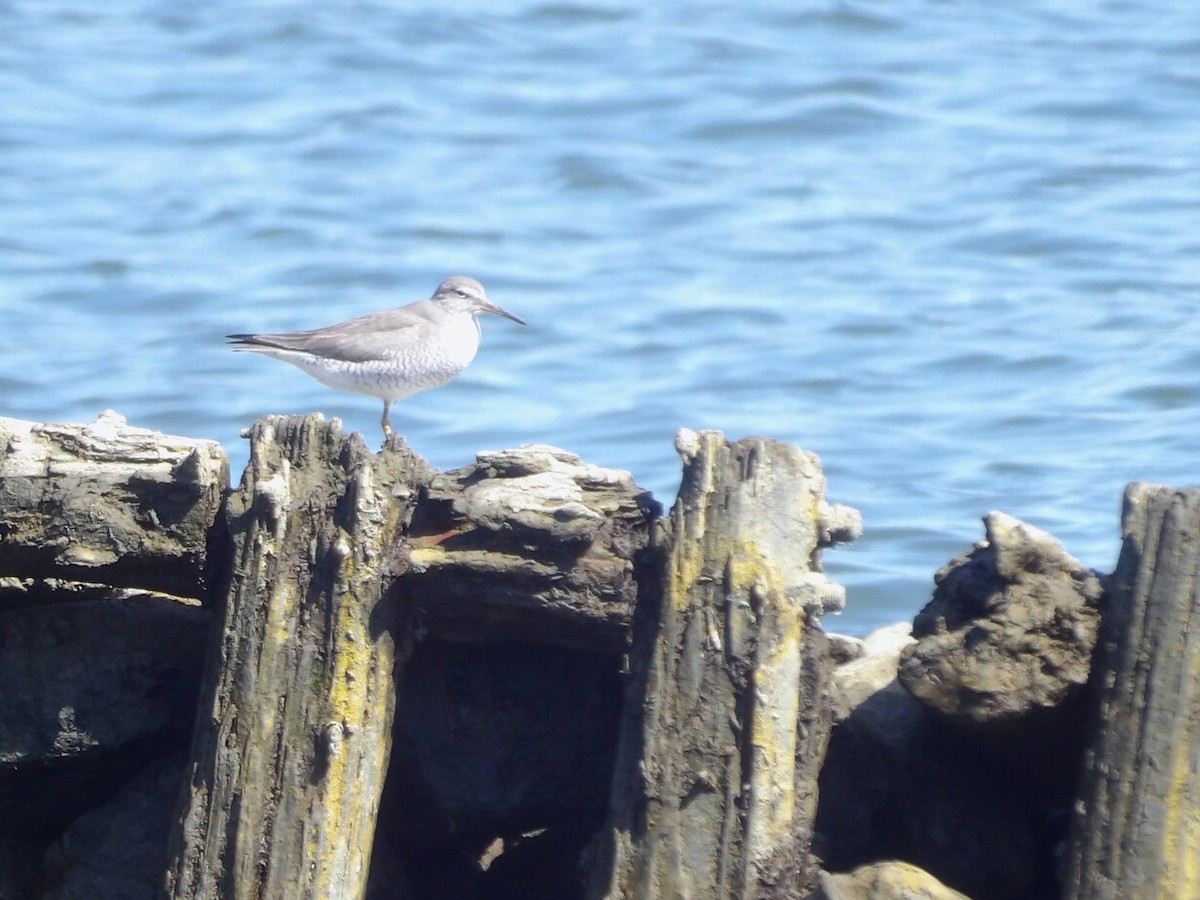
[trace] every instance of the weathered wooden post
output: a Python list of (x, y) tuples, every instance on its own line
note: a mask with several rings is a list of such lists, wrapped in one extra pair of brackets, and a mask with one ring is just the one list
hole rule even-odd
[(210, 662), (193, 749), (192, 774), (172, 844), (166, 891), (175, 898), (287, 898), (355, 898), (364, 891), (378, 802), (389, 754), (395, 695), (393, 672), (399, 653), (392, 599), (388, 596), (397, 541), (402, 537), (419, 488), (432, 474), (423, 460), (397, 439), (376, 457), (356, 434), (348, 436), (318, 415), (301, 418), (266, 417), (251, 429), (251, 459), (240, 488), (228, 501), (228, 522), (234, 545), (234, 567), (218, 645)]
[(0, 417), (0, 575), (151, 590), (183, 598), (202, 599), (207, 595), (211, 578), (210, 531), (229, 480), (227, 456), (217, 443), (164, 435), (128, 425), (122, 416), (108, 410), (88, 425), (38, 424)]
[(824, 608), (841, 607), (842, 593), (820, 575), (819, 548), (857, 536), (860, 526), (856, 511), (826, 504), (824, 478), (815, 455), (762, 437), (729, 443), (720, 432), (682, 432), (676, 442), (685, 465), (680, 493), (668, 519), (661, 520), (654, 540), (661, 555), (659, 595), (639, 604), (631, 658), (631, 678), (614, 783), (609, 825), (597, 848), (590, 894), (618, 898), (804, 897), (815, 868), (808, 845), (815, 808), (817, 777), (831, 723), (825, 695), (824, 640), (815, 619)]
[(1099, 710), (1085, 764), (1077, 805), (1064, 898), (1200, 898), (1200, 648), (1195, 635), (1200, 623), (1200, 490), (1134, 483), (1126, 489), (1122, 521), (1123, 549), (1103, 600), (1096, 683), (1100, 688)]

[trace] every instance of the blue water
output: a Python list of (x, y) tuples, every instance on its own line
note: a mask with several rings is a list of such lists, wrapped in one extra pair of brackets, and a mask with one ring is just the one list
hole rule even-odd
[(814, 2), (649, 4), (641, 2), (274, 3), (0, 0), (0, 416), (85, 422), (111, 406), (139, 425), (223, 442), (238, 474), (248, 454), (239, 432), (262, 413), (322, 411), (377, 440), (378, 402), (333, 392), (279, 362), (228, 353), (224, 333), (314, 327), (423, 297), (447, 274), (473, 274), (529, 327), (489, 317), (479, 358), (457, 383), (399, 404), (392, 421), (439, 468), (463, 465), (480, 449), (547, 441), (632, 473), (669, 506), (679, 481), (672, 436), (679, 426), (774, 436), (820, 453), (834, 500), (861, 508), (868, 529), (860, 542), (825, 553), (829, 572), (849, 588), (849, 609), (827, 627), (856, 634), (913, 615), (928, 597), (934, 570), (982, 536), (979, 516), (997, 507), (1052, 532), (1086, 564), (1107, 570), (1117, 556), (1120, 491), (1131, 480), (1195, 483), (1200, 450), (1200, 12), (1181, 2)]

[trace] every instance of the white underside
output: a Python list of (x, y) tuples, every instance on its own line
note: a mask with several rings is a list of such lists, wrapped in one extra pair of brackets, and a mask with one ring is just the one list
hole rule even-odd
[(348, 362), (316, 356), (305, 352), (254, 346), (245, 349), (271, 356), (296, 366), (327, 386), (343, 391), (375, 397), (390, 402), (448, 383), (458, 376), (474, 358), (478, 350), (480, 333), (473, 315), (464, 315), (444, 324), (436, 341), (427, 341), (420, 345), (383, 353), (380, 358), (361, 362)]

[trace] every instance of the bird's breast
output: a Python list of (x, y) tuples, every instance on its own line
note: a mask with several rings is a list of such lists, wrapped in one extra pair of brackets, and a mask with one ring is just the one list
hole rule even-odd
[(457, 365), (460, 371), (472, 361), (477, 353), (480, 342), (481, 333), (478, 321), (470, 313), (453, 317), (443, 325), (427, 343), (430, 351), (444, 359), (449, 365)]
[(416, 391), (442, 385), (457, 377), (475, 357), (480, 343), (480, 329), (472, 316), (465, 315), (445, 320), (422, 341), (405, 346), (387, 354), (388, 364), (399, 380), (405, 381), (409, 390)]

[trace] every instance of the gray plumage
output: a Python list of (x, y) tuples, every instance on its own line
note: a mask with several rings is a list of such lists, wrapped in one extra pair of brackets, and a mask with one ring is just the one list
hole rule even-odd
[(384, 407), (381, 425), (386, 436), (392, 433), (389, 416), (391, 403), (418, 392), (448, 383), (460, 374), (475, 357), (481, 335), (477, 316), (488, 311), (525, 325), (524, 320), (491, 303), (479, 281), (462, 275), (445, 279), (431, 297), (405, 306), (362, 316), (327, 327), (289, 333), (228, 335), (234, 350), (260, 353), (291, 363), (332, 388), (382, 398)]

